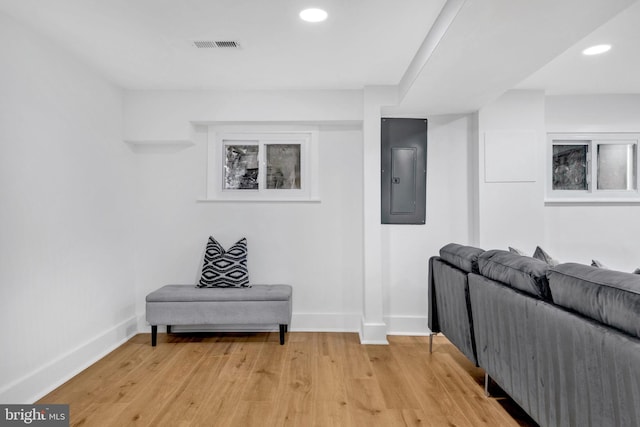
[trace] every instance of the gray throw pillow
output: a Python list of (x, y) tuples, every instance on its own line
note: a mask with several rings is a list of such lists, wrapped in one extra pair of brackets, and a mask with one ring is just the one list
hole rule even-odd
[(545, 251), (539, 246), (537, 246), (533, 255), (533, 258), (543, 261), (549, 265), (551, 266), (555, 266), (559, 264), (559, 261), (558, 261), (553, 258)]
[(526, 252), (525, 254), (522, 250), (509, 246), (508, 248), (509, 252), (517, 254), (522, 256), (526, 256)]

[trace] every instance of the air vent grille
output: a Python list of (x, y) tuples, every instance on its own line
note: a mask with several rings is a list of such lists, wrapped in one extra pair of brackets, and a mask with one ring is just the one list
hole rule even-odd
[(192, 42), (196, 48), (201, 49), (221, 48), (228, 49), (240, 49), (240, 42), (227, 40), (221, 41), (201, 40), (197, 40)]

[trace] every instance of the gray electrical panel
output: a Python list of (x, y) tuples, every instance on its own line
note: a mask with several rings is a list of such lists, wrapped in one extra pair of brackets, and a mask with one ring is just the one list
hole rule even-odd
[(427, 154), (427, 119), (383, 118), (381, 124), (381, 223), (386, 224), (425, 224), (426, 210), (426, 176)]

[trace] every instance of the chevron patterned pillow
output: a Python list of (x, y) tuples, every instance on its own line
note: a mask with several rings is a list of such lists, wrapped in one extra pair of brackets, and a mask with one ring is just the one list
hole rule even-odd
[(249, 280), (247, 264), (247, 242), (245, 237), (241, 239), (226, 251), (219, 242), (218, 242), (210, 235), (207, 245), (204, 258), (201, 277), (197, 286), (202, 288), (207, 287), (223, 287), (228, 288), (249, 287)]

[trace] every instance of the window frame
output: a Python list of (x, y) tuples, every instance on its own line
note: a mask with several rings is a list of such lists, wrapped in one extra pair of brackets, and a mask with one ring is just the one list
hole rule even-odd
[[(640, 182), (638, 170), (640, 163), (640, 134), (632, 133), (548, 133), (546, 176), (546, 202), (573, 202), (577, 203), (592, 202), (640, 202)], [(604, 145), (626, 145), (635, 147), (632, 159), (634, 171), (631, 180), (634, 188), (626, 190), (614, 189), (598, 189), (598, 147)], [(587, 145), (587, 190), (557, 190), (553, 188), (553, 177), (554, 169), (553, 148), (557, 145)]]
[[(207, 195), (206, 201), (319, 201), (318, 192), (318, 129), (261, 128), (241, 127), (220, 127), (210, 126), (208, 133)], [(268, 145), (281, 145), (300, 144), (300, 189), (277, 189), (267, 188), (267, 163), (266, 154)], [(225, 186), (226, 147), (233, 145), (254, 145), (258, 145), (258, 189), (230, 189)]]

